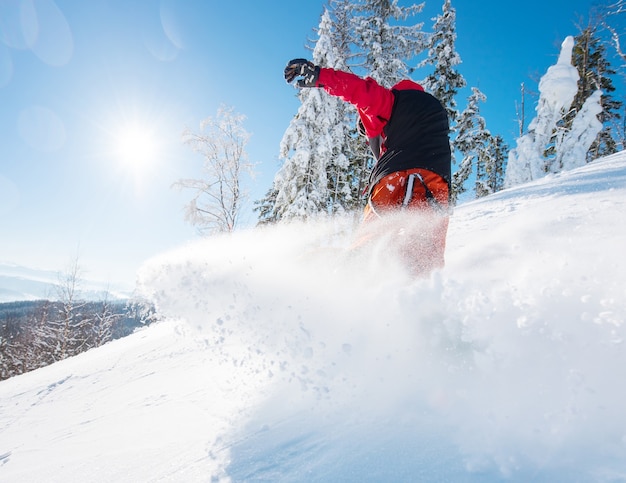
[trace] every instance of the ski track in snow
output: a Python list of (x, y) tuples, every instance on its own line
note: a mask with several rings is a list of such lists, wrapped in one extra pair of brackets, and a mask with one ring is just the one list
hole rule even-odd
[(164, 320), (125, 339), (0, 384), (0, 481), (626, 481), (626, 404), (624, 330), (626, 291), (623, 245), (625, 237), (626, 155), (621, 153), (571, 172), (561, 173), (457, 207), (450, 224), (446, 269), (425, 280), (410, 280), (400, 266), (365, 257), (346, 258), (340, 254), (349, 241), (341, 223), (280, 226), (200, 241), (148, 261), (139, 274), (138, 289), (155, 302)]

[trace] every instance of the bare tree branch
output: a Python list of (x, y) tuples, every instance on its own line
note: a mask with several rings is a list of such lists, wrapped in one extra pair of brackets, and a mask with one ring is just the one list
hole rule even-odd
[(626, 0), (618, 0), (618, 1), (605, 7), (604, 12), (604, 21), (603, 23), (605, 27), (611, 34), (611, 39), (617, 53), (622, 60), (626, 62), (626, 53), (622, 50), (620, 38), (620, 34), (618, 33), (617, 29), (610, 25), (609, 26), (608, 18), (614, 16), (626, 14)]

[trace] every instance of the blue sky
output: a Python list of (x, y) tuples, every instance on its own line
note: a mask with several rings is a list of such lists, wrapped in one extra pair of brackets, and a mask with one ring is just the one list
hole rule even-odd
[[(278, 145), (299, 105), (293, 88), (283, 81), (282, 71), (287, 59), (311, 56), (305, 45), (314, 37), (324, 1), (182, 0), (55, 0), (3, 0), (0, 11), (0, 261), (60, 271), (77, 255), (85, 277), (132, 284), (135, 271), (143, 260), (196, 238), (195, 230), (183, 221), (183, 208), (191, 193), (173, 191), (169, 186), (178, 179), (200, 175), (201, 158), (180, 142), (184, 128), (198, 130), (200, 122), (225, 104), (247, 117), (245, 127), (252, 135), (247, 151), (258, 175), (246, 185), (252, 202), (265, 194), (279, 165)], [(521, 81), (536, 91), (536, 80), (556, 61), (563, 38), (578, 33), (575, 24), (580, 15), (585, 16), (594, 2), (580, 0), (528, 1), (511, 8), (498, 1), (452, 0), (457, 12), (458, 50), (464, 63), (459, 68), (470, 86), (478, 86), (488, 97), (481, 110), (489, 129), (513, 146), (517, 128), (515, 107)], [(131, 132), (150, 139), (151, 156), (140, 163), (129, 162), (123, 136)], [(433, 17), (441, 11), (442, 0), (429, 1), (419, 19), (429, 31)], [(532, 103), (525, 114), (529, 120), (535, 107)], [(427, 74), (416, 72), (415, 80)]]

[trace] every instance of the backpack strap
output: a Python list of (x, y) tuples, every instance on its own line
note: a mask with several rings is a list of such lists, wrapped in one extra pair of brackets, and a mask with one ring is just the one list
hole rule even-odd
[(431, 190), (429, 189), (420, 173), (412, 173), (408, 176), (405, 196), (403, 201), (402, 208), (405, 209), (409, 204), (413, 197), (413, 191), (415, 179), (419, 180), (424, 188), (427, 202), (435, 211), (441, 214), (448, 214), (448, 209), (441, 204), (435, 197)]
[[(416, 176), (419, 176), (420, 180), (422, 180), (423, 185), (423, 181), (420, 175), (416, 173), (413, 173), (408, 176), (405, 195), (403, 200), (402, 207), (403, 209), (407, 208), (409, 204), (413, 197), (413, 193), (414, 183)], [(423, 186), (427, 189), (425, 185)], [(428, 198), (428, 193), (427, 196)], [(432, 197), (432, 193), (431, 194)]]

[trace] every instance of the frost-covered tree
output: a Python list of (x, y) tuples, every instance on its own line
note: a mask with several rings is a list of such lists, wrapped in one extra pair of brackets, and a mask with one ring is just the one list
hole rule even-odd
[(616, 140), (613, 135), (613, 129), (620, 119), (621, 102), (614, 99), (612, 94), (616, 91), (611, 78), (616, 72), (612, 67), (607, 57), (605, 44), (600, 38), (597, 25), (589, 23), (575, 39), (572, 62), (579, 72), (580, 77), (578, 85), (579, 89), (574, 99), (570, 113), (566, 120), (566, 125), (570, 127), (576, 114), (581, 110), (584, 104), (599, 88), (602, 92), (601, 102), (602, 111), (599, 115), (599, 120), (604, 126), (594, 141), (587, 155), (587, 161), (611, 154), (617, 151)]
[(334, 68), (349, 70), (350, 59), (355, 55), (353, 51), (354, 39), (354, 33), (352, 29), (354, 4), (354, 0), (329, 0), (327, 9), (326, 10), (330, 24), (329, 35), (331, 41), (329, 46), (335, 53), (335, 64)]
[[(342, 209), (347, 210), (353, 210), (362, 208), (365, 202), (362, 194), (364, 190), (373, 165), (373, 157), (362, 137), (357, 134), (356, 123), (358, 116), (355, 108), (348, 103), (342, 102), (337, 105), (342, 112), (338, 112), (338, 119), (343, 119), (342, 123), (344, 136), (341, 150), (347, 160), (347, 168), (344, 175), (350, 189), (349, 196), (342, 196)], [(352, 0), (329, 0), (329, 7), (330, 18), (332, 22), (331, 37), (336, 59), (335, 69), (352, 71), (355, 58), (362, 57), (357, 47), (358, 42), (355, 31), (355, 20), (357, 4)], [(333, 181), (333, 176), (329, 175), (329, 182)], [(367, 69), (361, 69), (363, 73), (367, 73)]]
[[(140, 301), (133, 301), (129, 304), (110, 302), (108, 292), (104, 296), (104, 302), (88, 302), (80, 299), (77, 288), (78, 284), (76, 265), (72, 265), (66, 274), (59, 275), (59, 283), (56, 287), (58, 300), (52, 301), (48, 300), (15, 302), (0, 305), (0, 380), (40, 368), (100, 345), (114, 338), (122, 337), (131, 333), (135, 327), (153, 321), (142, 314), (150, 315), (143, 311), (139, 314), (133, 307)], [(154, 313), (154, 308), (150, 306), (145, 308)]]
[(99, 347), (113, 339), (113, 326), (121, 319), (123, 315), (116, 311), (113, 305), (108, 298), (108, 291), (102, 300), (98, 304), (98, 309), (93, 315), (93, 323), (91, 327), (91, 331), (92, 347)]
[[(327, 161), (330, 155), (329, 150), (322, 151), (318, 149), (319, 143), (319, 137), (329, 133), (331, 126), (327, 123), (328, 119), (316, 119), (325, 107), (326, 96), (322, 91), (315, 89), (307, 89), (300, 92), (301, 105), (296, 116), (290, 124), (282, 139), (280, 147), (280, 158), (284, 160), (284, 164), (275, 176), (274, 183), (276, 195), (273, 211), (277, 219), (306, 219), (325, 212), (328, 195)], [(323, 125), (327, 128), (326, 133), (321, 130)]]
[(399, 81), (408, 77), (412, 70), (407, 63), (426, 49), (426, 35), (423, 31), (423, 22), (410, 25), (408, 20), (423, 10), (424, 4), (416, 4), (406, 7), (399, 6), (397, 0), (363, 0), (355, 3), (353, 23), (354, 27), (355, 50), (361, 61), (356, 65), (383, 86), (390, 87)]
[(25, 346), (28, 363), (28, 367), (24, 367), (24, 372), (41, 367), (55, 362), (53, 355), (55, 348), (54, 339), (51, 335), (48, 325), (53, 321), (56, 311), (52, 302), (45, 300), (34, 312), (30, 317), (27, 324), (30, 343)]
[(455, 126), (459, 116), (456, 100), (459, 90), (466, 86), (466, 82), (456, 67), (461, 64), (461, 59), (456, 50), (456, 11), (452, 6), (450, 0), (445, 0), (442, 9), (442, 13), (434, 18), (433, 31), (429, 39), (428, 57), (420, 63), (420, 67), (433, 65), (435, 70), (422, 81), (426, 90), (438, 98), (447, 110), (452, 134), (456, 130)]
[[(280, 147), (280, 157), (284, 162), (274, 179), (273, 190), (275, 198), (270, 217), (281, 220), (288, 219), (305, 219), (330, 214), (343, 209), (343, 202), (350, 197), (351, 192), (347, 176), (348, 160), (343, 149), (347, 135), (345, 120), (345, 107), (340, 99), (330, 96), (321, 89), (305, 89), (300, 89), (299, 96), (301, 104), (297, 114), (290, 124), (283, 137)], [(313, 62), (317, 65), (336, 68), (345, 66), (345, 58), (338, 54), (332, 37), (332, 23), (329, 12), (325, 10), (320, 22), (317, 41), (313, 53)]]
[[(314, 95), (306, 90), (300, 92), (301, 107), (286, 132), (281, 143), (281, 157), (284, 161), (265, 197), (256, 202), (260, 225), (290, 218), (307, 218), (322, 213), (336, 213), (349, 209), (358, 202), (354, 182), (354, 171), (351, 167), (353, 134), (350, 127), (354, 122), (354, 114), (345, 103), (322, 92)], [(313, 49), (313, 61), (318, 65), (345, 70), (351, 41), (349, 26), (351, 7), (348, 0), (333, 0), (322, 15), (318, 31), (318, 38)], [(306, 137), (308, 122), (317, 134), (320, 130), (313, 124), (326, 125), (326, 135)], [(323, 159), (319, 157), (306, 159), (315, 152), (320, 152), (318, 144), (323, 144), (328, 156)], [(325, 179), (319, 171), (316, 177), (313, 173), (317, 167), (326, 171)], [(307, 138), (306, 147), (298, 146)], [(320, 116), (325, 118), (319, 122), (316, 118)], [(307, 114), (310, 108), (314, 112)]]
[[(626, 50), (623, 45), (624, 30), (621, 26), (626, 17), (626, 0), (617, 0), (606, 5), (600, 9), (601, 15), (601, 24), (610, 34), (610, 44), (616, 52), (618, 60), (621, 61), (618, 70), (623, 80), (626, 79)], [(626, 149), (626, 106), (622, 105), (620, 112), (621, 120), (615, 119), (612, 124), (612, 133), (617, 145), (618, 150)]]
[(243, 126), (245, 116), (235, 113), (232, 107), (220, 106), (215, 118), (209, 117), (201, 123), (199, 134), (186, 129), (183, 135), (183, 141), (203, 157), (203, 179), (181, 179), (172, 186), (178, 189), (191, 189), (195, 195), (186, 206), (185, 219), (193, 225), (203, 234), (212, 234), (222, 232), (232, 232), (237, 226), (246, 195), (242, 188), (242, 178), (244, 174), (253, 175), (252, 165), (248, 161), (247, 153), (245, 148), (250, 136)]
[(624, 33), (623, 29), (619, 29), (612, 25), (609, 19), (618, 18), (623, 19), (626, 14), (626, 0), (618, 0), (613, 2), (612, 2), (604, 7), (605, 15), (605, 26), (611, 34), (611, 39), (617, 53), (624, 63), (626, 63), (626, 51), (623, 47), (622, 42), (622, 37)]
[(255, 201), (255, 206), (254, 211), (258, 212), (258, 225), (265, 225), (278, 222), (279, 220), (278, 214), (274, 210), (278, 191), (273, 184), (268, 190), (263, 198)]
[(503, 138), (499, 135), (494, 136), (490, 135), (486, 143), (483, 153), (484, 158), (482, 163), (478, 164), (484, 169), (479, 169), (476, 176), (476, 197), (479, 198), (500, 191), (504, 185), (504, 175), (506, 167), (506, 161), (509, 149)]
[(486, 123), (484, 119), (480, 114), (479, 102), (486, 102), (486, 96), (477, 88), (472, 88), (472, 92), (467, 101), (467, 105), (463, 112), (459, 115), (457, 127), (457, 133), (455, 141), (455, 146), (463, 157), (458, 170), (452, 175), (452, 197), (453, 201), (457, 200), (458, 196), (466, 191), (465, 184), (474, 170), (473, 167), (475, 165), (477, 174), (484, 170), (485, 152), (487, 148), (487, 142), (491, 139), (491, 135), (486, 128)]
[[(461, 63), (461, 59), (456, 49), (456, 11), (452, 6), (450, 0), (444, 0), (441, 14), (435, 17), (432, 32), (429, 38), (428, 56), (420, 63), (419, 67), (435, 66), (433, 70), (422, 82), (426, 90), (434, 95), (444, 106), (448, 114), (450, 129), (451, 150), (453, 154), (452, 164), (456, 163), (454, 153), (458, 150), (462, 154), (462, 159), (457, 170), (453, 172), (451, 191), (451, 197), (454, 202), (467, 189), (464, 185), (472, 172), (472, 163), (476, 160), (481, 148), (476, 143), (484, 144), (484, 139), (474, 134), (480, 122), (484, 124), (484, 120), (472, 119), (477, 114), (478, 100), (476, 96), (477, 88), (470, 98), (476, 102), (472, 105), (468, 105), (463, 114), (459, 113), (456, 99), (461, 89), (466, 86), (466, 81), (457, 68)], [(482, 130), (487, 129), (483, 126)]]
[[(365, 201), (362, 195), (364, 189), (373, 164), (373, 159), (371, 153), (362, 137), (358, 135), (356, 128), (357, 112), (353, 106), (341, 101), (338, 105), (338, 120), (342, 119), (343, 139), (341, 150), (347, 160), (347, 167), (344, 176), (350, 190), (348, 195), (347, 190), (339, 193), (330, 188), (341, 201), (341, 207), (345, 210), (352, 210), (363, 207)], [(353, 0), (329, 0), (329, 7), (330, 18), (332, 23), (331, 30), (332, 47), (335, 53), (335, 64), (332, 68), (351, 71), (350, 63), (357, 54), (354, 26), (355, 4)], [(341, 211), (337, 209), (337, 203), (333, 201), (334, 212)], [(334, 176), (330, 172), (329, 182), (333, 182)]]
[(88, 348), (88, 333), (91, 320), (85, 313), (84, 309), (86, 302), (79, 297), (81, 282), (81, 271), (77, 256), (71, 262), (65, 271), (59, 274), (59, 279), (55, 287), (57, 298), (60, 304), (57, 310), (53, 313), (43, 328), (42, 343), (47, 347), (47, 351), (52, 357), (53, 362), (62, 360), (82, 352)]
[[(584, 125), (586, 129), (597, 129), (593, 134), (593, 140), (601, 128), (589, 116), (594, 116), (591, 105), (576, 115), (582, 119), (574, 120), (576, 128), (567, 129), (565, 120), (578, 89), (579, 73), (572, 63), (572, 52), (575, 38), (569, 36), (563, 42), (557, 64), (550, 67), (539, 83), (540, 98), (536, 110), (536, 116), (530, 124), (528, 133), (518, 139), (516, 148), (510, 151), (505, 180), (505, 186), (512, 186), (545, 176), (546, 173), (557, 172), (563, 169), (565, 163), (571, 166), (571, 161), (565, 160), (569, 155), (563, 151), (574, 152), (569, 139), (578, 139), (580, 143), (588, 141), (591, 131), (583, 135), (574, 130)], [(584, 153), (589, 149), (590, 144), (584, 147)]]
[(27, 336), (16, 314), (10, 314), (0, 321), (0, 381), (24, 372), (24, 366), (29, 361), (25, 356), (24, 348), (28, 345), (23, 342)]
[[(355, 143), (355, 132), (354, 128), (356, 115), (355, 111), (349, 104), (331, 96), (327, 96), (329, 107), (335, 109), (333, 133), (333, 141), (332, 154), (327, 167), (328, 193), (328, 214), (334, 214), (353, 209), (359, 205), (359, 179), (364, 175), (362, 171), (363, 163), (361, 153)], [(321, 65), (341, 70), (348, 70), (347, 63), (351, 55), (352, 32), (351, 31), (350, 0), (330, 0), (329, 9), (325, 10), (320, 23), (318, 40), (314, 49), (314, 59), (320, 59)]]
[(602, 124), (598, 119), (603, 111), (602, 104), (602, 90), (597, 90), (590, 96), (589, 96), (573, 120), (572, 124), (568, 130), (563, 132), (562, 136), (558, 140), (555, 156), (552, 168), (552, 172), (568, 170), (585, 165), (587, 161), (587, 154), (591, 145), (597, 140), (598, 133), (602, 131)]

